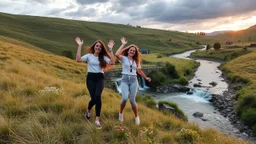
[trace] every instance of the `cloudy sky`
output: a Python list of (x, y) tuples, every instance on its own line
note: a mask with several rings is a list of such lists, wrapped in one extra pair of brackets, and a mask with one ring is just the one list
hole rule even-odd
[(0, 12), (39, 16), (54, 17), (79, 20), (102, 22), (137, 25), (144, 27), (150, 28), (193, 32), (198, 31), (210, 32), (220, 30), (234, 30), (245, 29), (256, 24), (256, 0), (0, 0)]

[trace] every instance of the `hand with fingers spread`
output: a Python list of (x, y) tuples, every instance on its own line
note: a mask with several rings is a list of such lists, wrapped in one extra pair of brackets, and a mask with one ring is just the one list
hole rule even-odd
[(112, 52), (113, 47), (115, 44), (114, 40), (109, 40), (108, 45), (109, 51)]
[(121, 39), (120, 39), (122, 44), (124, 45), (127, 44), (128, 41), (127, 41), (125, 37), (121, 37)]
[(75, 40), (79, 46), (83, 45), (83, 40), (82, 40), (78, 37), (76, 37)]

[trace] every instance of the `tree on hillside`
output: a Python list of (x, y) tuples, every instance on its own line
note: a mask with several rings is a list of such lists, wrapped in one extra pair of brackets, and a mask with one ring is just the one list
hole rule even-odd
[(221, 44), (219, 42), (215, 42), (213, 46), (215, 50), (219, 50), (221, 48)]
[(207, 52), (210, 48), (211, 47), (209, 43), (206, 47)]

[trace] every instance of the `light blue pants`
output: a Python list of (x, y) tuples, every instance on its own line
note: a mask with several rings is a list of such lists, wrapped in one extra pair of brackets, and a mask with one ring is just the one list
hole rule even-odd
[(138, 83), (136, 74), (135, 76), (133, 75), (124, 75), (122, 76), (121, 87), (122, 95), (122, 99), (120, 103), (121, 104), (125, 104), (127, 101), (129, 96), (130, 100), (130, 102), (133, 108), (134, 107), (136, 106), (135, 98), (137, 93), (138, 87)]

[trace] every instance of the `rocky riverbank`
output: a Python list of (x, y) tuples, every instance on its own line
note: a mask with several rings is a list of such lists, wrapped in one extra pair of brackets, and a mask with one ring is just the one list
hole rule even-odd
[(227, 117), (234, 126), (246, 137), (250, 137), (252, 136), (252, 132), (239, 118), (236, 114), (235, 107), (237, 103), (236, 97), (235, 93), (231, 90), (230, 90), (223, 92), (223, 94), (222, 95), (212, 94), (212, 96), (210, 100), (215, 108), (217, 110), (225, 117)]
[(190, 91), (190, 88), (189, 87), (178, 84), (165, 84), (167, 85), (159, 86), (156, 88), (156, 92), (161, 93), (167, 93), (182, 92), (186, 92)]

